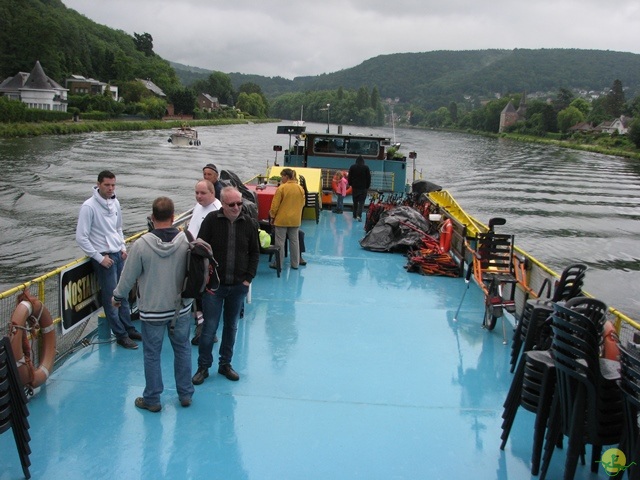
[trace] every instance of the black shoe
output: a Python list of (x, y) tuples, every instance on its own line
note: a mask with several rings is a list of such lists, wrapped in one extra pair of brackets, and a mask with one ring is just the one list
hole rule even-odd
[(299, 264), (300, 266), (304, 266), (307, 265), (307, 261), (303, 259), (300, 259)]
[(240, 377), (239, 377), (238, 373), (234, 370), (230, 364), (219, 365), (218, 373), (224, 376), (228, 379), (234, 381), (238, 381)]
[(198, 367), (198, 369), (196, 373), (193, 377), (191, 382), (195, 385), (199, 385), (203, 383), (205, 379), (209, 377), (209, 375), (208, 368), (202, 367)]
[(128, 336), (130, 338), (128, 339), (141, 341), (142, 340), (142, 336), (141, 333), (134, 329), (133, 331), (128, 332)]
[(123, 337), (116, 340), (117, 344), (127, 349), (138, 349), (138, 344), (136, 343), (127, 336)]
[(135, 400), (135, 406), (138, 408), (150, 411), (151, 412), (156, 413), (161, 411), (162, 407), (160, 404), (156, 405), (152, 405), (146, 404), (143, 397), (137, 397)]

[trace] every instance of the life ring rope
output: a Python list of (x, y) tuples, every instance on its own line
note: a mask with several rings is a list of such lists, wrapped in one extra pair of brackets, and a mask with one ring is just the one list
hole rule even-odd
[[(26, 290), (19, 296), (17, 305), (12, 314), (11, 319), (9, 335), (20, 378), (28, 395), (33, 395), (33, 389), (45, 383), (52, 371), (56, 352), (55, 346), (56, 342), (55, 324), (46, 306), (36, 297)], [(31, 343), (42, 335), (42, 350), (39, 356), (39, 364), (37, 370), (34, 366), (32, 358), (32, 347), (28, 337), (31, 333)]]

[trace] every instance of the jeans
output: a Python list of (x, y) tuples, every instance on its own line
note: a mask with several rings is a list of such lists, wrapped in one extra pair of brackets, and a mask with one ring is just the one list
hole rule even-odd
[(353, 218), (360, 218), (362, 215), (364, 204), (366, 200), (367, 194), (367, 189), (360, 189), (352, 188), (353, 208)]
[[(160, 405), (160, 396), (164, 388), (162, 377), (161, 354), (164, 337), (172, 320), (159, 321), (161, 322), (142, 321), (141, 331), (143, 347), (145, 379), (146, 383), (143, 395), (146, 405)], [(191, 357), (191, 345), (189, 340), (190, 324), (190, 311), (177, 318), (173, 333), (168, 335), (174, 354), (174, 374), (177, 392), (180, 400), (190, 399), (195, 391), (191, 379), (192, 374)]]
[(343, 210), (344, 196), (343, 196), (339, 194), (337, 196), (337, 205), (336, 209), (338, 212), (342, 212)]
[(222, 338), (219, 349), (219, 365), (231, 364), (236, 336), (238, 320), (249, 287), (242, 284), (222, 285), (214, 292), (206, 291), (202, 299), (204, 321), (199, 344), (198, 367), (210, 368), (213, 362), (213, 354), (214, 336), (218, 327), (221, 314), (223, 318)]
[(110, 268), (106, 268), (99, 264), (96, 260), (92, 259), (91, 262), (99, 284), (102, 304), (106, 318), (108, 319), (109, 325), (114, 335), (119, 339), (127, 337), (129, 332), (136, 331), (132, 323), (130, 313), (130, 307), (128, 299), (123, 299), (119, 308), (114, 307), (111, 302), (113, 292), (120, 278), (124, 265), (124, 261), (120, 252), (107, 254), (114, 262)]
[(275, 244), (280, 250), (280, 258), (284, 260), (284, 248), (285, 240), (287, 237), (289, 241), (290, 259), (291, 267), (297, 268), (299, 263), (300, 256), (299, 235), (299, 227), (283, 227), (275, 226)]

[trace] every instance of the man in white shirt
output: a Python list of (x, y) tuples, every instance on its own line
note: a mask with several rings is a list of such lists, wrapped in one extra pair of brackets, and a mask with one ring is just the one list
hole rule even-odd
[(200, 180), (195, 186), (195, 190), (196, 204), (193, 209), (193, 213), (188, 226), (188, 230), (192, 235), (194, 239), (198, 237), (200, 226), (205, 217), (211, 212), (220, 209), (221, 205), (220, 201), (216, 198), (214, 185), (208, 180)]
[(141, 334), (136, 330), (131, 321), (129, 302), (125, 298), (118, 309), (111, 304), (111, 297), (122, 272), (127, 255), (122, 226), (122, 215), (119, 202), (115, 195), (116, 177), (112, 172), (106, 170), (99, 173), (97, 185), (93, 187), (93, 195), (84, 202), (80, 210), (76, 232), (76, 241), (85, 254), (90, 257), (101, 291), (102, 306), (106, 317), (119, 345), (128, 349), (137, 349), (138, 345), (132, 340), (142, 340)]
[[(214, 186), (212, 182), (208, 180), (200, 180), (195, 186), (195, 194), (197, 202), (195, 206), (187, 229), (194, 239), (198, 237), (198, 233), (203, 220), (208, 214), (221, 208), (220, 200), (216, 198)], [(196, 330), (193, 338), (190, 342), (194, 345), (198, 345), (204, 319), (202, 312), (201, 301), (196, 298)]]

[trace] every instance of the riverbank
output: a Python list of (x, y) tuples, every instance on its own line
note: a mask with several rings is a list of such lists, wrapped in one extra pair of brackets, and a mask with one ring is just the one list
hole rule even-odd
[(563, 140), (540, 137), (527, 135), (508, 133), (492, 134), (484, 132), (471, 132), (495, 138), (503, 138), (520, 142), (544, 144), (570, 149), (584, 151), (629, 158), (640, 160), (640, 151), (636, 149), (631, 150), (619, 148), (606, 147), (599, 145), (587, 143), (580, 143), (573, 139)]
[(128, 131), (157, 130), (181, 127), (185, 123), (192, 127), (258, 123), (270, 123), (279, 122), (279, 119), (242, 119), (220, 118), (222, 119), (202, 120), (115, 120), (110, 121), (86, 120), (63, 122), (19, 123), (0, 123), (0, 138), (31, 137), (45, 135), (66, 135), (93, 132)]
[(403, 126), (398, 128), (406, 128), (422, 130), (433, 130), (457, 133), (464, 133), (482, 136), (490, 138), (499, 138), (516, 141), (524, 143), (533, 143), (557, 146), (563, 148), (591, 152), (640, 160), (640, 149), (630, 148), (621, 148), (607, 147), (591, 143), (578, 142), (575, 138), (565, 140), (512, 133), (494, 133), (465, 129), (441, 128), (437, 129), (424, 127), (415, 126), (407, 127)]
[(579, 143), (574, 140), (562, 140), (516, 134), (496, 134), (495, 137), (530, 143), (537, 143), (558, 146), (558, 147), (591, 152), (630, 158), (640, 160), (640, 151), (637, 150), (633, 151), (619, 148), (603, 147), (604, 146), (585, 143)]

